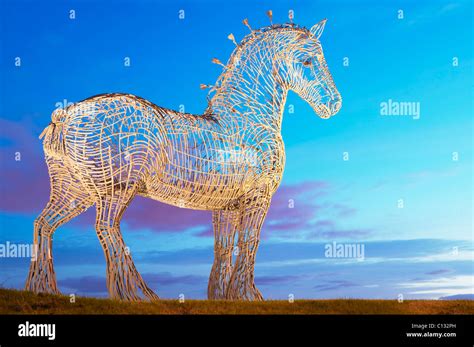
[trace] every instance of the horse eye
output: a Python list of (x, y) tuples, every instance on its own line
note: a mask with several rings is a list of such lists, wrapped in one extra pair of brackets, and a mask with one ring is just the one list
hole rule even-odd
[(303, 64), (303, 65), (307, 67), (310, 66), (311, 66), (312, 62), (311, 59), (308, 59), (304, 61)]

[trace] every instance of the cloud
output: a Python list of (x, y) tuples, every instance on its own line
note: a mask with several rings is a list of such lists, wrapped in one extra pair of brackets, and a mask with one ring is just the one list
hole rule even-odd
[(434, 294), (444, 296), (463, 294), (474, 294), (474, 289), (473, 285), (474, 281), (474, 276), (470, 275), (456, 275), (458, 276), (442, 277), (433, 279), (418, 281), (399, 283), (398, 286), (409, 290), (409, 294)]
[(312, 231), (307, 238), (310, 239), (322, 238), (327, 239), (338, 239), (342, 238), (347, 239), (357, 239), (363, 237), (369, 236), (373, 231), (369, 229), (356, 229), (358, 228), (350, 229), (338, 229), (334, 221), (328, 220), (320, 220), (311, 225)]
[(212, 230), (212, 216), (210, 211), (200, 211), (180, 208), (162, 203), (149, 199), (141, 197), (136, 197), (125, 213), (122, 221), (126, 224), (128, 229), (136, 230), (139, 229), (148, 229), (155, 232), (179, 232), (194, 228), (195, 229), (207, 229)]
[(191, 275), (187, 275), (175, 276), (168, 272), (163, 272), (159, 273), (148, 273), (142, 274), (144, 281), (151, 287), (155, 287), (175, 285), (199, 285), (205, 283), (207, 283), (208, 277), (203, 276)]
[[(47, 173), (47, 169), (42, 152), (42, 145), (37, 136), (33, 134), (32, 128), (35, 128), (30, 120), (25, 119), (20, 122), (11, 121), (4, 119), (0, 119), (0, 125), (1, 133), (0, 159), (2, 162), (2, 170), (0, 170), (1, 191), (2, 199), (0, 199), (0, 210), (4, 211), (24, 213), (39, 212), (46, 205), (49, 195), (49, 177)], [(21, 156), (21, 160), (17, 161), (16, 156), (17, 152)]]
[(440, 15), (450, 12), (460, 7), (460, 4), (458, 3), (450, 3), (448, 4), (447, 4), (440, 9), (438, 13)]
[[(80, 294), (107, 295), (106, 277), (101, 276), (82, 276), (78, 277), (69, 277), (58, 281), (58, 285), (64, 289), (68, 290), (64, 292), (74, 292)], [(177, 276), (173, 275), (168, 272), (163, 272), (159, 273), (146, 273), (142, 274), (142, 277), (149, 287), (156, 288), (177, 285), (201, 286), (206, 283), (208, 278), (204, 276), (190, 275), (185, 275)]]
[(440, 297), (439, 300), (474, 300), (474, 294), (459, 294), (455, 295), (452, 295)]
[(297, 281), (301, 278), (298, 276), (289, 275), (287, 276), (259, 276), (255, 278), (255, 285), (266, 286), (282, 284), (290, 282)]
[(440, 270), (435, 270), (425, 273), (428, 275), (437, 275), (449, 273), (452, 271), (448, 269), (438, 269)]
[(423, 24), (430, 22), (434, 20), (438, 20), (441, 17), (449, 16), (452, 12), (457, 10), (461, 5), (460, 3), (456, 3), (440, 4), (433, 2), (433, 6), (430, 8), (426, 8), (421, 12), (415, 12), (412, 19), (408, 22), (408, 25)]
[[(311, 221), (318, 217), (324, 208), (316, 203), (317, 199), (326, 195), (330, 186), (327, 182), (319, 181), (306, 181), (298, 184), (288, 185), (282, 185), (277, 191), (272, 198), (271, 204), (261, 234), (262, 240), (275, 235), (287, 237), (294, 237), (296, 234), (308, 229), (311, 225)], [(196, 236), (213, 237), (213, 231), (210, 226)], [(345, 207), (347, 213), (349, 209), (341, 204), (336, 204), (335, 207), (340, 213)]]
[(158, 251), (138, 252), (133, 255), (134, 259), (143, 263), (152, 264), (156, 264), (191, 265), (212, 264), (214, 252), (212, 247), (208, 247), (204, 248), (192, 248), (170, 251)]
[(338, 213), (336, 214), (340, 217), (346, 217), (353, 216), (356, 212), (357, 211), (356, 209), (340, 203), (337, 203), (333, 205), (333, 209)]
[(58, 281), (58, 286), (67, 288), (70, 291), (80, 294), (106, 294), (107, 292), (106, 280), (105, 277), (95, 276), (84, 276), (82, 277), (76, 277), (63, 279)]
[(315, 203), (315, 199), (325, 195), (328, 186), (327, 182), (313, 181), (299, 183), (298, 184), (280, 187), (273, 197), (271, 204), (262, 233), (264, 237), (268, 236), (269, 232), (276, 233), (278, 232), (287, 233), (300, 229), (305, 229), (310, 221), (315, 219), (322, 207)]
[(356, 209), (341, 203), (328, 203), (327, 200), (331, 198), (331, 187), (328, 182), (320, 181), (307, 181), (296, 185), (288, 186), (282, 186), (275, 194), (266, 220), (262, 230), (262, 238), (268, 238), (273, 236), (296, 239), (300, 238), (309, 240), (320, 239), (358, 238), (367, 236), (371, 234), (372, 230), (364, 228), (353, 228), (347, 229), (339, 228), (337, 222), (342, 218), (347, 218), (352, 216), (356, 213)]
[(355, 287), (359, 285), (355, 283), (350, 281), (344, 280), (331, 280), (333, 281), (329, 281), (326, 283), (317, 285), (313, 287), (315, 289), (319, 291), (330, 291), (348, 288), (351, 287)]

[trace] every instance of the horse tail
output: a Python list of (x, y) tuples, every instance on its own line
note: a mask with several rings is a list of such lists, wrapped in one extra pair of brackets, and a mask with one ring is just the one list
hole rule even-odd
[(66, 120), (67, 114), (64, 109), (56, 109), (51, 116), (51, 120), (50, 124), (46, 127), (40, 135), (38, 139), (42, 139), (44, 136), (43, 143), (43, 147), (46, 154), (53, 157), (63, 157), (66, 153), (65, 143), (64, 128), (64, 121)]

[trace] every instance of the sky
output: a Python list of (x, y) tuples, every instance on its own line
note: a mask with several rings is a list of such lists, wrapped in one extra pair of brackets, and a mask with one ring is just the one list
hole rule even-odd
[[(255, 272), (257, 284), (265, 298), (333, 298), (434, 299), (455, 295), (473, 295), (472, 119), (473, 113), (472, 3), (468, 1), (360, 1), (247, 1), (240, 2), (192, 1), (46, 1), (3, 1), (0, 12), (0, 245), (32, 243), (33, 222), (48, 200), (49, 180), (39, 136), (55, 108), (101, 93), (122, 92), (138, 95), (164, 107), (199, 114), (205, 110), (207, 92), (199, 88), (200, 83), (213, 84), (221, 72), (221, 67), (210, 62), (215, 56), (225, 63), (235, 46), (226, 37), (232, 32), (238, 41), (250, 32), (241, 22), (246, 17), (253, 29), (269, 25), (266, 11), (272, 8), (274, 24), (287, 22), (290, 9), (294, 14), (294, 22), (308, 28), (324, 18), (328, 19), (321, 41), (327, 63), (344, 102), (339, 113), (327, 121), (317, 117), (309, 105), (290, 91), (281, 127), (286, 151), (286, 165), (282, 183), (274, 198), (262, 231)], [(124, 214), (122, 231), (139, 271), (152, 289), (163, 298), (205, 298), (213, 254), (213, 242), (210, 212), (181, 209), (138, 197)], [(94, 208), (58, 229), (54, 236), (54, 258), (58, 284), (63, 293), (105, 297), (105, 259), (94, 230)], [(0, 287), (23, 288), (29, 265), (29, 258), (0, 257)], [(363, 248), (363, 257), (330, 257), (326, 250), (341, 244)], [(381, 109), (388, 104), (410, 103), (414, 108), (405, 115), (386, 115)]]

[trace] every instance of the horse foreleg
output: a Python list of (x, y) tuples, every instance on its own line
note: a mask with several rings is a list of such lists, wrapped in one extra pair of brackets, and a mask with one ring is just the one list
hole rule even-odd
[(235, 235), (240, 219), (240, 210), (220, 210), (213, 212), (213, 226), (215, 239), (214, 248), (214, 261), (209, 279), (208, 290), (208, 299), (212, 299), (216, 300), (225, 298), (226, 289), (232, 273), (232, 261)]
[(226, 298), (232, 300), (263, 300), (261, 293), (256, 287), (254, 281), (254, 270), (256, 254), (259, 245), (260, 231), (262, 226), (270, 204), (271, 197), (266, 188), (254, 190), (250, 193), (242, 198), (241, 203), (241, 220), (238, 229), (238, 253), (229, 284), (226, 291)]
[(111, 298), (132, 301), (137, 301), (145, 299), (154, 300), (159, 298), (145, 283), (143, 279), (137, 270), (131, 257), (130, 252), (124, 243), (120, 229), (120, 220), (130, 201), (135, 195), (127, 192), (115, 192), (114, 196), (109, 196), (101, 197), (97, 205), (96, 231), (104, 252), (106, 258), (107, 274), (107, 287)]

